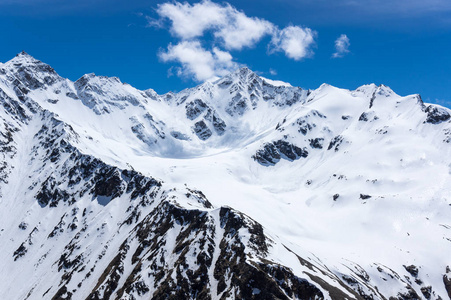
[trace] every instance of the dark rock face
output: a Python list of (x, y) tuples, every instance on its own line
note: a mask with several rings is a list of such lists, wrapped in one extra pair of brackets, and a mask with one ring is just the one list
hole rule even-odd
[(310, 144), (311, 147), (315, 149), (321, 149), (323, 148), (324, 138), (314, 138), (316, 139), (311, 139), (309, 140)]
[[(40, 129), (34, 138), (39, 141), (39, 147), (33, 148), (34, 154), (31, 159), (38, 156), (38, 151), (43, 150), (44, 156), (40, 159), (51, 162), (54, 166), (54, 171), (47, 176), (34, 183), (30, 190), (39, 185), (35, 198), (42, 207), (50, 206), (55, 207), (62, 203), (73, 204), (85, 194), (90, 194), (95, 198), (101, 197), (110, 201), (126, 193), (131, 193), (133, 188), (135, 189), (134, 193), (142, 193), (143, 185), (148, 190), (154, 186), (159, 186), (162, 184), (153, 179), (147, 179), (146, 183), (142, 182), (144, 177), (135, 171), (123, 171), (118, 168), (110, 166), (91, 156), (82, 154), (67, 140), (70, 136), (70, 128), (65, 127), (63, 123), (50, 116), (50, 121)], [(67, 159), (62, 160), (63, 153), (64, 156), (69, 155)], [(133, 194), (131, 198), (136, 198)], [(67, 139), (63, 139), (64, 135)]]
[(404, 293), (398, 293), (397, 298), (391, 297), (390, 298), (390, 299), (407, 300), (418, 300), (422, 298), (416, 293), (414, 289), (409, 286), (406, 287), (407, 291)]
[(218, 84), (219, 87), (223, 89), (224, 89), (230, 86), (233, 82), (231, 79), (225, 77), (225, 78), (222, 79)]
[[(302, 278), (297, 277), (287, 268), (265, 259), (270, 245), (263, 232), (263, 228), (253, 220), (227, 207), (220, 208), (218, 224), (209, 214), (197, 209), (191, 210), (184, 209), (164, 201), (134, 227), (129, 237), (122, 244), (114, 260), (107, 267), (87, 299), (105, 299), (116, 293), (119, 298), (134, 295), (139, 295), (154, 299), (213, 299), (215, 295), (221, 295), (220, 299), (238, 298), (243, 299), (324, 299), (323, 293), (314, 285)], [(166, 242), (174, 243), (174, 248), (169, 253), (164, 250)], [(249, 262), (246, 247), (253, 253), (254, 259)], [(247, 243), (239, 232), (248, 232), (249, 237)], [(216, 281), (217, 289), (213, 289), (211, 278)], [(131, 270), (124, 267), (131, 264)], [(125, 282), (119, 286), (119, 281)], [(213, 277), (208, 276), (212, 271)], [(171, 236), (176, 236), (173, 241)]]
[(449, 113), (444, 109), (436, 107), (435, 107), (431, 105), (426, 108), (425, 112), (427, 113), (426, 123), (435, 124), (439, 124), (439, 123), (448, 121), (451, 117)]
[(443, 142), (446, 143), (451, 143), (451, 130), (449, 129), (444, 129), (443, 131), (444, 137)]
[(236, 114), (242, 116), (248, 108), (247, 102), (246, 101), (247, 99), (238, 92), (232, 99), (228, 105), (226, 109), (226, 111), (230, 116), (234, 116)]
[(304, 157), (304, 158), (308, 156), (308, 153), (306, 149), (302, 149), (294, 145), (282, 140), (277, 140), (279, 141), (274, 142), (274, 144), (280, 153), (282, 158), (290, 160), (294, 160), (300, 158), (300, 157)]
[[(237, 298), (250, 299), (287, 299), (291, 298), (308, 299), (323, 299), (323, 295), (317, 287), (303, 279), (296, 277), (286, 268), (277, 264), (264, 260), (260, 262), (249, 264), (245, 263), (246, 257), (244, 252), (245, 246), (239, 239), (236, 233), (243, 226), (247, 227), (251, 235), (248, 247), (252, 247), (258, 256), (264, 256), (268, 250), (268, 245), (263, 232), (263, 228), (257, 223), (251, 220), (250, 224), (246, 225), (244, 216), (227, 208), (221, 208), (220, 214), (221, 220), (221, 227), (224, 228), (224, 237), (233, 239), (226, 244), (227, 239), (223, 239), (220, 244), (221, 253), (216, 263), (215, 268), (214, 276), (218, 281), (218, 293), (223, 293), (221, 299)], [(229, 279), (238, 289), (226, 285)]]
[(430, 286), (426, 286), (428, 287), (423, 287), (422, 286), (421, 291), (423, 295), (426, 299), (430, 299), (432, 294), (432, 287)]
[(310, 113), (304, 116), (297, 119), (293, 124), (293, 126), (298, 126), (298, 132), (302, 133), (303, 135), (307, 135), (307, 133), (313, 130), (316, 126), (317, 125), (313, 122), (315, 118), (316, 119), (323, 119), (327, 117), (316, 110), (312, 110)]
[[(74, 204), (76, 200), (86, 194), (91, 194), (95, 199), (100, 197), (108, 201), (101, 204), (106, 205), (110, 201), (119, 197), (125, 193), (130, 194), (131, 199), (141, 196), (152, 188), (161, 186), (161, 183), (154, 179), (145, 177), (135, 171), (121, 170), (115, 167), (111, 167), (96, 159), (89, 156), (82, 155), (74, 151), (69, 160), (60, 165), (61, 169), (61, 173), (65, 177), (58, 177), (53, 173), (43, 181), (37, 194), (36, 198), (42, 207), (48, 206), (55, 207), (62, 203)], [(66, 184), (71, 188), (65, 189), (61, 188)]]
[(359, 120), (360, 121), (365, 121), (365, 122), (369, 120), (369, 117), (367, 113), (364, 112), (360, 115)]
[(375, 90), (372, 95), (370, 101), (369, 108), (372, 108), (374, 104), (374, 102), (376, 98), (376, 91), (378, 90)]
[(14, 251), (13, 255), (14, 261), (18, 260), (20, 258), (25, 255), (28, 251), (28, 248), (33, 245), (33, 237), (38, 231), (38, 230), (35, 226), (32, 231), (29, 234), (25, 241), (21, 243), (21, 245)]
[(274, 165), (279, 161), (281, 157), (279, 152), (276, 146), (272, 143), (268, 143), (263, 146), (263, 149), (257, 151), (257, 152), (253, 157), (253, 159), (259, 162), (260, 164), (265, 165)]
[[(263, 80), (262, 83), (262, 92), (263, 90), (262, 96), (265, 101), (273, 101), (274, 105), (281, 107), (286, 106), (291, 106), (299, 102), (303, 99), (303, 90), (299, 88), (280, 86), (274, 86), (270, 84)], [(308, 96), (309, 92), (306, 92), (304, 95)], [(276, 100), (279, 95), (280, 100)]]
[(186, 111), (186, 115), (188, 119), (193, 120), (200, 116), (207, 108), (208, 107), (207, 104), (200, 99), (195, 99), (194, 101), (187, 103), (185, 107)]
[[(11, 171), (12, 167), (11, 165), (7, 163), (6, 159), (12, 159), (16, 155), (17, 151), (16, 145), (14, 141), (14, 133), (18, 131), (18, 129), (9, 124), (4, 122), (2, 127), (0, 124), (0, 128), (3, 127), (0, 133), (0, 156), (2, 159), (0, 162), (0, 182), (7, 184), (8, 182), (8, 177)], [(1, 195), (1, 188), (0, 190), (0, 197)]]
[(185, 194), (187, 198), (193, 198), (204, 207), (209, 209), (214, 207), (213, 206), (212, 204), (211, 204), (203, 193), (204, 192), (202, 192), (198, 190), (194, 190), (187, 188), (187, 189), (189, 192)]
[(268, 143), (263, 146), (263, 149), (258, 150), (256, 154), (251, 157), (261, 164), (266, 166), (270, 165), (274, 165), (279, 162), (281, 158), (291, 161), (298, 159), (302, 157), (304, 158), (308, 156), (308, 151), (304, 148), (300, 148), (283, 140), (279, 140), (271, 143)]
[(296, 123), (300, 126), (299, 127), (298, 131), (304, 135), (305, 135), (315, 127), (317, 125), (308, 123), (308, 121), (303, 118), (299, 119), (298, 119)]
[(222, 135), (225, 133), (226, 127), (226, 123), (218, 116), (216, 112), (210, 109), (207, 112), (206, 116), (205, 114), (205, 120), (210, 121), (213, 126), (213, 127), (217, 134), (221, 136)]
[(339, 150), (340, 146), (341, 145), (343, 141), (343, 137), (341, 135), (337, 135), (339, 136), (334, 137), (329, 144), (327, 151), (328, 150), (334, 149), (336, 153)]
[(30, 120), (30, 117), (27, 112), (26, 109), (22, 103), (13, 99), (10, 97), (0, 88), (0, 94), (1, 104), (3, 107), (6, 113), (12, 117), (14, 119), (19, 122), (26, 122)]
[(443, 282), (445, 286), (446, 292), (447, 290), (448, 295), (450, 298), (451, 300), (451, 270), (448, 265), (446, 268), (446, 273), (447, 274), (443, 275)]
[(224, 134), (226, 128), (226, 124), (219, 116), (216, 111), (208, 106), (205, 102), (200, 99), (196, 99), (193, 101), (189, 102), (185, 105), (186, 115), (189, 120), (194, 120), (204, 116), (200, 121), (196, 122), (193, 128), (194, 131), (198, 136), (201, 140), (205, 140), (209, 138), (212, 134), (211, 130), (207, 127), (206, 122), (210, 124), (213, 128), (216, 133), (220, 136)]
[(358, 120), (361, 122), (372, 122), (378, 120), (379, 120), (379, 118), (375, 113), (374, 111), (366, 111), (368, 112), (363, 112), (360, 116)]
[(233, 99), (229, 102), (226, 112), (232, 116), (237, 115), (243, 115), (247, 110), (254, 109), (258, 106), (258, 102), (262, 100), (271, 103), (271, 105), (281, 107), (290, 106), (303, 100), (309, 95), (309, 91), (303, 91), (301, 88), (288, 86), (278, 86), (270, 83), (247, 68), (242, 68), (235, 73), (227, 75), (215, 83), (222, 89), (227, 89), (229, 92)]
[[(419, 272), (417, 267), (414, 265), (410, 265), (408, 266), (404, 266), (404, 267), (408, 273), (409, 272), (413, 277), (417, 277), (418, 276), (418, 272)], [(361, 197), (363, 200), (362, 196), (361, 194)]]
[(212, 122), (215, 129), (218, 134), (218, 135), (222, 135), (225, 132), (226, 124), (224, 121), (215, 115), (213, 115), (213, 119)]
[(96, 197), (100, 196), (107, 197), (112, 199), (120, 196), (124, 190), (124, 186), (122, 186), (122, 180), (120, 171), (118, 169), (111, 167), (106, 167), (99, 170), (95, 175), (93, 179), (95, 183), (93, 194)]
[(206, 123), (202, 120), (203, 121), (199, 121), (194, 124), (193, 130), (198, 137), (202, 140), (206, 140), (211, 137), (212, 133), (212, 131), (207, 127)]

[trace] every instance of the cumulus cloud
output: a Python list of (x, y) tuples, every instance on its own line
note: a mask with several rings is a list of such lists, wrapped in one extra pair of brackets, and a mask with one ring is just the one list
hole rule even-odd
[[(169, 2), (158, 5), (156, 11), (160, 19), (148, 18), (148, 26), (157, 27), (164, 27), (169, 24), (169, 31), (179, 42), (175, 45), (170, 44), (166, 51), (160, 52), (160, 58), (165, 62), (177, 62), (181, 64), (178, 75), (183, 76), (193, 75), (199, 82), (217, 76), (221, 76), (237, 67), (237, 63), (233, 61), (231, 51), (240, 51), (254, 46), (266, 36), (271, 36), (270, 53), (279, 51), (284, 52), (286, 56), (292, 59), (299, 60), (306, 57), (310, 57), (313, 53), (311, 49), (316, 33), (310, 29), (297, 26), (289, 26), (281, 30), (275, 24), (263, 19), (249, 16), (227, 3), (218, 4), (208, 0), (204, 0), (195, 4), (175, 2)], [(204, 48), (204, 44), (209, 44), (210, 47)]]
[(183, 66), (177, 70), (177, 75), (187, 77), (194, 76), (196, 80), (201, 81), (212, 79), (218, 76), (222, 76), (239, 67), (237, 63), (233, 62), (232, 57), (228, 52), (219, 49), (215, 47), (210, 51), (203, 48), (199, 41), (183, 41), (175, 45), (170, 44), (167, 50), (159, 54), (161, 60), (165, 62), (174, 61), (179, 63)]
[(192, 5), (188, 3), (173, 2), (160, 4), (157, 9), (157, 13), (162, 17), (170, 20), (172, 24), (170, 29), (172, 34), (182, 39), (190, 39), (204, 35), (204, 31), (209, 29), (227, 24), (227, 10), (228, 6), (223, 7), (210, 1), (203, 1)]
[(170, 30), (173, 35), (183, 40), (187, 40), (203, 36), (205, 31), (210, 30), (214, 31), (214, 36), (220, 40), (224, 45), (226, 49), (233, 49), (240, 50), (244, 47), (251, 47), (260, 40), (263, 36), (272, 32), (274, 25), (266, 20), (253, 17), (249, 17), (228, 4), (220, 5), (207, 0), (204, 1), (194, 4), (174, 2), (172, 3), (165, 3), (158, 6), (157, 13), (163, 18), (170, 20), (171, 24)]
[(349, 53), (349, 49), (350, 43), (349, 39), (346, 34), (341, 34), (339, 38), (335, 41), (335, 48), (336, 52), (331, 56), (334, 58), (340, 58), (344, 56), (345, 54)]
[(313, 55), (311, 48), (314, 44), (314, 39), (317, 33), (308, 28), (302, 28), (298, 26), (289, 26), (281, 30), (280, 30), (273, 35), (271, 43), (272, 47), (271, 52), (280, 51), (285, 52), (286, 56), (295, 60), (299, 60), (303, 58), (309, 57)]
[(215, 36), (221, 39), (227, 49), (234, 50), (240, 50), (244, 47), (250, 47), (256, 44), (264, 36), (271, 33), (275, 30), (275, 26), (271, 23), (265, 20), (247, 17), (244, 13), (236, 11), (235, 9), (231, 8), (233, 13), (230, 14), (229, 23), (216, 32), (215, 31)]

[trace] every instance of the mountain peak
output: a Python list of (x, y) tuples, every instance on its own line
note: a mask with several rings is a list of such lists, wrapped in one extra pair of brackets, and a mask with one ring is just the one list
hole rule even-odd
[(27, 88), (35, 89), (40, 88), (45, 88), (50, 85), (61, 80), (62, 79), (55, 71), (51, 66), (40, 61), (36, 59), (24, 51), (18, 53), (15, 57), (4, 64), (3, 65), (5, 72), (8, 72), (12, 76), (16, 78)]
[(224, 76), (216, 81), (214, 82), (222, 84), (225, 83), (229, 84), (229, 83), (238, 81), (244, 83), (245, 83), (256, 78), (260, 77), (254, 72), (247, 67), (242, 67)]
[(222, 78), (231, 77), (248, 77), (248, 76), (253, 74), (257, 76), (258, 76), (257, 74), (247, 67), (245, 66), (240, 68), (239, 68), (234, 71), (233, 71), (219, 79), (220, 81)]
[(234, 73), (239, 75), (242, 76), (253, 76), (251, 75), (259, 76), (256, 73), (247, 67), (245, 67), (247, 66), (243, 67), (235, 71)]
[(34, 63), (32, 64), (38, 63), (45, 64), (40, 61), (36, 59), (32, 56), (27, 53), (28, 52), (23, 51), (19, 53), (14, 57), (14, 58), (9, 61), (15, 64), (19, 63), (24, 64), (29, 64)]
[(57, 74), (56, 73), (53, 68), (49, 65), (35, 58), (24, 51), (18, 53), (14, 58), (5, 63), (5, 65), (10, 67), (9, 68), (12, 70), (19, 68), (21, 69), (24, 68), (30, 69), (31, 73), (38, 72), (44, 72), (48, 73)]
[(17, 54), (16, 53), (16, 57), (23, 56), (30, 56), (28, 53), (23, 50), (21, 50), (23, 51)]
[(237, 70), (239, 73), (247, 73), (245, 74), (250, 73), (254, 73), (253, 71), (246, 66), (242, 67)]

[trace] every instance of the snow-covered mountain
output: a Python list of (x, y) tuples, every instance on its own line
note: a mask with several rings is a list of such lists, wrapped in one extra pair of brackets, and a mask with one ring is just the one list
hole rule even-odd
[(352, 91), (336, 88), (325, 84), (315, 90), (307, 90), (260, 77), (245, 67), (218, 80), (176, 93), (158, 94), (152, 90), (140, 91), (118, 79), (87, 74), (74, 82), (59, 76), (51, 67), (24, 53), (0, 65), (0, 143), (2, 159), (0, 163), (0, 295), (6, 299), (449, 299), (451, 295), (451, 117), (449, 109), (423, 102), (419, 95), (401, 97), (386, 86), (366, 85)]

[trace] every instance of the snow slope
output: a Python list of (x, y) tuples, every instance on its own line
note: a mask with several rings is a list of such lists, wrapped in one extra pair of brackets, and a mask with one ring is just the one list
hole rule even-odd
[(316, 90), (306, 90), (260, 77), (245, 67), (218, 80), (176, 93), (158, 95), (152, 90), (140, 91), (117, 79), (87, 74), (75, 82), (62, 78), (51, 67), (22, 52), (10, 61), (0, 65), (0, 142), (3, 158), (0, 170), (0, 236), (1, 240), (0, 293), (11, 299), (108, 299), (168, 299), (249, 299), (446, 299), (451, 297), (451, 197), (450, 112), (447, 108), (423, 103), (419, 95), (401, 97), (386, 86), (365, 85), (351, 92), (324, 84)]

